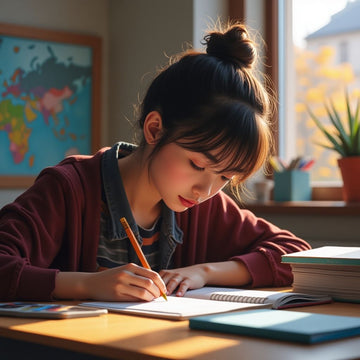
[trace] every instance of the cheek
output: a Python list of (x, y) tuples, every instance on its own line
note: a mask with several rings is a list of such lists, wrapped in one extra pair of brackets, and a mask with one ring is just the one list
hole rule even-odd
[(172, 159), (165, 159), (163, 162), (162, 160), (160, 165), (161, 169), (161, 173), (163, 177), (167, 181), (171, 184), (182, 183), (188, 178), (188, 175), (184, 168), (185, 167), (180, 166), (180, 164)]
[(172, 186), (177, 186), (184, 185), (190, 181), (190, 177), (191, 175), (189, 167), (188, 160), (181, 156), (175, 152), (171, 151), (161, 151), (154, 160), (153, 165), (153, 174), (157, 179), (158, 185), (162, 184), (164, 185), (168, 184)]

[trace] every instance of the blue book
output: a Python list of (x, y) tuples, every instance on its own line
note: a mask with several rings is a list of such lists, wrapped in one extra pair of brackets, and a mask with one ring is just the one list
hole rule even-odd
[(233, 313), (221, 314), (196, 317), (189, 320), (189, 325), (191, 329), (196, 329), (230, 333), (248, 336), (252, 336), (280, 340), (310, 344), (339, 339), (360, 335), (360, 317), (341, 316), (309, 313), (284, 310), (260, 309)]

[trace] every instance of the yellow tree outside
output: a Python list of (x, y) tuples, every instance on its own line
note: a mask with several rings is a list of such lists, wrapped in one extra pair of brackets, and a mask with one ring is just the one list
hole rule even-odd
[(323, 46), (317, 54), (305, 49), (295, 48), (295, 67), (297, 80), (296, 83), (296, 102), (295, 109), (296, 117), (297, 145), (298, 153), (309, 157), (313, 157), (316, 161), (315, 165), (311, 173), (313, 180), (340, 180), (341, 178), (337, 164), (337, 160), (339, 156), (336, 152), (324, 148), (316, 144), (320, 142), (326, 144), (327, 140), (317, 127), (309, 115), (306, 108), (308, 106), (312, 109), (313, 113), (321, 119), (325, 125), (330, 123), (326, 115), (324, 103), (331, 99), (338, 110), (342, 115), (346, 111), (345, 98), (345, 92), (348, 88), (351, 100), (359, 96), (359, 86), (358, 88), (351, 64), (343, 63), (338, 65), (334, 65), (335, 52), (333, 48), (328, 46)]

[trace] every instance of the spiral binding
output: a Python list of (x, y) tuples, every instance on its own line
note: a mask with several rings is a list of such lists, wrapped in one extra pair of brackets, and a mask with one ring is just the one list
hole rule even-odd
[(247, 296), (236, 295), (224, 294), (220, 294), (216, 293), (211, 295), (210, 299), (212, 300), (225, 301), (234, 302), (247, 303), (262, 304), (264, 303), (266, 299), (265, 298), (257, 297), (251, 296), (253, 297)]

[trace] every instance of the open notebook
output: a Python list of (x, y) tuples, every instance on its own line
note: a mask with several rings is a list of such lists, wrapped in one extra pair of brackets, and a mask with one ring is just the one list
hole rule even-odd
[(228, 312), (232, 311), (249, 310), (259, 308), (281, 308), (310, 305), (322, 303), (330, 302), (331, 298), (324, 296), (318, 297), (313, 295), (299, 294), (271, 291), (249, 290), (244, 290), (228, 288), (222, 288), (206, 287), (200, 289), (188, 291), (184, 297), (169, 296), (166, 302), (162, 297), (150, 302), (90, 302), (82, 303), (81, 305), (94, 307), (105, 308), (111, 311), (130, 314), (164, 318), (182, 320), (196, 316)]
[(227, 312), (269, 307), (267, 304), (251, 304), (209, 300), (169, 296), (167, 301), (160, 297), (159, 298), (149, 302), (88, 302), (80, 304), (84, 306), (93, 307), (104, 308), (110, 311), (134, 315), (138, 315), (154, 317), (177, 320), (184, 320), (196, 316)]

